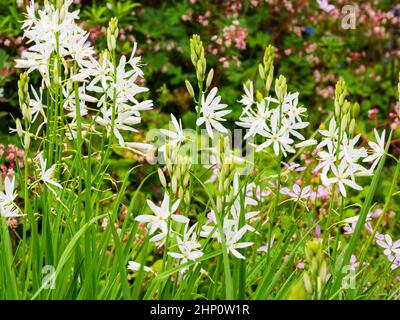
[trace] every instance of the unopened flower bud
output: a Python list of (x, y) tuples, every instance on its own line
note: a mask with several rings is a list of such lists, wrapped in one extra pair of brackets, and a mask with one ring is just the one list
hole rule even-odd
[(177, 176), (173, 176), (171, 180), (171, 185), (172, 191), (175, 195), (177, 193), (178, 185), (178, 181), (176, 177)]
[(189, 94), (193, 99), (195, 95), (194, 92), (193, 88), (191, 84), (188, 80), (185, 80), (185, 84)]
[(23, 136), (23, 131), (20, 119), (16, 119), (16, 128), (18, 136), (21, 137)]
[(119, 32), (118, 25), (118, 19), (115, 17), (110, 20), (109, 25), (107, 31), (107, 44), (108, 48), (110, 51), (114, 51), (116, 48), (116, 41), (118, 37)]
[(29, 77), (27, 72), (23, 72), (25, 73), (21, 73), (20, 78), (18, 81), (18, 92), (19, 104), (22, 112), (23, 105), (24, 106), (29, 107), (30, 103), (29, 88), (28, 90), (29, 84)]
[(189, 184), (190, 180), (190, 175), (188, 174), (186, 174), (183, 179), (182, 184), (185, 189)]
[(24, 147), (25, 149), (29, 149), (30, 145), (30, 136), (28, 132), (25, 132), (24, 141)]
[(265, 86), (266, 86), (267, 93), (268, 92), (270, 91), (273, 79), (274, 67), (272, 66), (268, 75)]
[(30, 107), (28, 107), (24, 104), (23, 103), (21, 110), (22, 116), (23, 114), (23, 119), (27, 121), (29, 123), (33, 122), (32, 121), (32, 111)]
[(350, 115), (346, 114), (342, 117), (341, 125), (341, 129), (342, 131), (346, 130), (347, 126), (349, 122), (349, 116)]
[(352, 107), (351, 112), (351, 114), (353, 118), (357, 118), (359, 114), (360, 110), (360, 106), (358, 102), (355, 102)]
[(342, 107), (342, 112), (343, 114), (347, 114), (350, 110), (351, 104), (348, 100), (345, 100)]
[(335, 117), (338, 118), (340, 117), (340, 105), (338, 100), (336, 98), (334, 104), (335, 113)]
[(258, 67), (259, 74), (261, 79), (264, 80), (265, 78), (265, 74), (264, 69), (262, 64), (260, 63)]
[(354, 133), (355, 129), (355, 125), (356, 121), (355, 123), (355, 118), (352, 118), (350, 122), (349, 129), (349, 133), (352, 134)]
[(287, 90), (286, 78), (282, 75), (280, 75), (278, 79), (275, 82), (275, 92), (278, 99), (280, 103), (282, 103), (286, 94)]
[(159, 179), (163, 187), (166, 188), (167, 186), (167, 184), (165, 176), (163, 172), (159, 167), (158, 170)]
[(304, 285), (307, 292), (311, 293), (312, 291), (312, 286), (310, 277), (308, 273), (309, 272), (305, 272), (303, 277), (304, 281)]
[(186, 205), (190, 205), (191, 199), (190, 193), (189, 190), (186, 190), (185, 194), (184, 195), (184, 202)]
[(321, 278), (323, 282), (325, 282), (328, 272), (328, 268), (325, 260), (324, 260), (321, 265), (320, 270), (320, 278)]
[(214, 75), (214, 71), (213, 68), (211, 69), (210, 70), (207, 77), (206, 84), (206, 88), (207, 90), (210, 86), (213, 80)]
[(178, 191), (178, 196), (180, 200), (184, 200), (184, 192), (181, 186)]

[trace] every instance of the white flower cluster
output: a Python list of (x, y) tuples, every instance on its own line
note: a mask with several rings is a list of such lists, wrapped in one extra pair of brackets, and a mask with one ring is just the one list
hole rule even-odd
[[(249, 84), (244, 86), (245, 94), (239, 102), (244, 106), (239, 121), (236, 122), (238, 126), (248, 129), (248, 131), (244, 138), (246, 139), (259, 135), (266, 140), (255, 148), (257, 152), (264, 150), (272, 145), (275, 154), (279, 156), (280, 152), (285, 156), (289, 153), (295, 153), (295, 148), (313, 144), (316, 143), (312, 140), (305, 140), (304, 136), (297, 131), (305, 128), (310, 124), (302, 119), (306, 114), (307, 109), (298, 105), (298, 92), (294, 93), (287, 93), (285, 89), (282, 95), (277, 87), (276, 94), (283, 97), (281, 101), (270, 96), (259, 99), (255, 99), (254, 95), (253, 82), (249, 82)], [(296, 145), (294, 137), (302, 141)]]
[(130, 59), (126, 62), (126, 57), (122, 56), (119, 62), (118, 66), (114, 67), (109, 55), (105, 52), (102, 56), (101, 63), (96, 63), (88, 73), (95, 75), (87, 87), (88, 91), (96, 92), (102, 94), (101, 98), (98, 101), (97, 105), (101, 110), (101, 116), (96, 117), (96, 122), (100, 125), (104, 126), (109, 134), (112, 132), (117, 139), (121, 147), (126, 147), (134, 149), (146, 150), (151, 147), (147, 145), (129, 142), (125, 143), (120, 131), (129, 131), (133, 132), (138, 131), (133, 126), (141, 122), (141, 116), (139, 112), (152, 109), (153, 103), (151, 100), (147, 100), (139, 102), (136, 96), (141, 93), (148, 91), (148, 88), (142, 87), (137, 84), (138, 78), (143, 76), (143, 72), (138, 65), (141, 57), (135, 57), (136, 45), (135, 43)]
[(196, 124), (198, 126), (205, 124), (208, 135), (213, 139), (213, 129), (218, 131), (222, 133), (228, 133), (228, 130), (219, 122), (227, 120), (222, 118), (233, 110), (225, 110), (227, 106), (226, 104), (220, 104), (221, 97), (217, 95), (218, 88), (214, 87), (205, 98), (205, 94), (202, 95), (201, 108), (200, 107), (201, 116), (197, 119)]
[[(341, 193), (345, 198), (347, 195), (346, 186), (358, 190), (362, 190), (361, 186), (356, 183), (355, 177), (360, 176), (371, 176), (384, 152), (385, 136), (385, 131), (383, 131), (380, 137), (376, 130), (374, 131), (377, 142), (369, 142), (370, 152), (364, 147), (357, 148), (356, 146), (360, 139), (360, 134), (353, 138), (349, 138), (347, 132), (344, 131), (339, 134), (339, 129), (336, 124), (335, 118), (331, 118), (328, 130), (318, 130), (323, 137), (323, 139), (317, 146), (319, 162), (315, 170), (321, 170), (321, 181), (326, 186), (337, 184)], [(368, 170), (360, 163), (373, 162)], [(339, 142), (339, 135), (341, 138)]]
[[(258, 232), (250, 225), (253, 219), (258, 216), (259, 212), (257, 211), (250, 211), (245, 213), (243, 227), (240, 223), (241, 204), (240, 200), (241, 192), (239, 184), (239, 177), (236, 173), (233, 183), (233, 196), (227, 196), (226, 202), (230, 207), (228, 212), (223, 219), (223, 229), (227, 251), (232, 253), (236, 258), (245, 259), (245, 258), (237, 249), (249, 247), (253, 245), (253, 242), (241, 242), (241, 239), (245, 236), (246, 232)], [(217, 219), (213, 210), (208, 215), (208, 221), (202, 226), (201, 237), (208, 238), (210, 236), (215, 239), (221, 244), (221, 236), (217, 226)], [(244, 206), (246, 211), (246, 207), (257, 205), (257, 201), (249, 196), (249, 188), (246, 188), (246, 195), (244, 201)]]
[(79, 18), (79, 10), (72, 12), (68, 12), (69, 7), (73, 2), (73, 0), (66, 0), (59, 10), (58, 8), (46, 1), (43, 8), (36, 13), (35, 2), (32, 0), (27, 8), (27, 14), (22, 28), (25, 37), (31, 45), (28, 49), (22, 53), (22, 59), (16, 60), (16, 68), (28, 68), (28, 71), (39, 70), (46, 85), (50, 86), (50, 68), (53, 67), (50, 63), (56, 54), (61, 57), (64, 64), (70, 57), (81, 67), (90, 67), (94, 60), (94, 50), (87, 42), (89, 34), (77, 25), (75, 21)]
[[(45, 87), (49, 87), (51, 83), (57, 83), (62, 87), (63, 101), (63, 106), (66, 116), (72, 119), (66, 131), (66, 136), (71, 140), (76, 138), (77, 110), (79, 105), (79, 116), (83, 117), (89, 114), (87, 104), (91, 103), (101, 111), (93, 117), (97, 125), (104, 126), (109, 136), (113, 134), (121, 147), (129, 148), (139, 153), (149, 150), (151, 146), (143, 143), (125, 142), (120, 131), (138, 131), (133, 127), (142, 121), (140, 112), (151, 109), (153, 105), (152, 100), (138, 101), (137, 95), (146, 92), (148, 88), (138, 85), (139, 79), (144, 76), (139, 64), (141, 58), (135, 56), (137, 46), (136, 42), (128, 62), (125, 56), (121, 57), (118, 64), (109, 51), (101, 52), (99, 62), (95, 56), (96, 52), (88, 42), (89, 33), (80, 28), (75, 22), (79, 17), (79, 11), (67, 12), (73, 1), (68, 0), (59, 8), (46, 2), (43, 9), (36, 11), (34, 0), (27, 8), (27, 17), (22, 27), (27, 43), (32, 45), (22, 55), (22, 59), (16, 60), (16, 67), (27, 68), (29, 73), (38, 69), (43, 79), (40, 95), (32, 88), (35, 99), (31, 99), (30, 105), (34, 122), (40, 112), (46, 123), (46, 116), (43, 110), (42, 94)], [(74, 91), (78, 83), (78, 94)], [(69, 77), (64, 80), (60, 77)], [(82, 133), (86, 134), (84, 127)]]
[[(189, 225), (190, 219), (180, 214), (175, 214), (180, 204), (180, 199), (176, 200), (171, 206), (170, 201), (170, 197), (168, 193), (165, 193), (161, 206), (159, 207), (149, 200), (147, 202), (154, 215), (138, 215), (135, 220), (142, 223), (146, 223), (146, 225), (149, 230), (149, 235), (154, 235), (158, 230), (157, 234), (150, 238), (150, 241), (155, 243), (159, 248), (165, 244), (168, 235), (173, 235), (176, 240), (179, 252), (168, 251), (168, 255), (176, 259), (181, 260), (181, 265), (189, 261), (195, 261), (203, 255), (200, 244), (197, 240), (198, 237), (195, 231), (197, 224), (193, 224), (190, 228)], [(178, 232), (168, 227), (171, 220), (185, 225), (183, 236), (180, 236)], [(181, 272), (185, 272), (188, 268), (183, 268)]]
[(14, 191), (15, 187), (15, 176), (11, 177), (6, 176), (4, 180), (4, 192), (0, 191), (0, 214), (4, 216), (6, 218), (10, 218), (19, 216), (18, 209), (15, 204), (14, 201), (16, 199), (17, 195)]

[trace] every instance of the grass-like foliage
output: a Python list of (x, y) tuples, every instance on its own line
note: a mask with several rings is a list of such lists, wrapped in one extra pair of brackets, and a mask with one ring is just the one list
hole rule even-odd
[[(284, 75), (277, 75), (274, 68), (275, 50), (271, 44), (261, 53), (256, 75), (243, 84), (243, 94), (238, 93), (237, 114), (219, 94), (214, 69), (207, 66), (207, 54), (200, 36), (193, 35), (188, 43), (196, 81), (185, 81), (195, 118), (190, 126), (172, 113), (170, 128), (144, 129), (143, 120), (154, 106), (144, 80), (147, 67), (137, 54), (137, 44), (133, 42), (131, 56), (120, 55), (116, 49), (120, 34), (117, 18), (111, 19), (107, 29), (107, 49), (99, 52), (87, 42), (89, 34), (78, 25), (79, 12), (71, 10), (72, 0), (47, 2), (40, 8), (30, 3), (22, 27), (27, 46), (15, 66), (23, 70), (18, 81), (18, 96), (21, 115), (9, 133), (19, 140), (15, 168), (1, 179), (0, 200), (0, 299), (391, 299), (398, 298), (400, 288), (395, 276), (400, 264), (400, 240), (395, 241), (395, 227), (385, 220), (393, 203), (398, 200), (398, 180), (400, 161), (389, 152), (393, 132), (383, 128), (362, 136), (358, 130), (360, 104), (353, 99), (343, 79), (336, 84), (334, 107), (318, 129), (308, 121), (310, 109), (301, 104), (302, 92), (289, 92), (290, 85)], [(113, 172), (122, 162), (121, 153), (136, 159), (121, 176)], [(392, 168), (391, 176), (385, 176), (385, 168)], [(379, 191), (387, 196), (383, 199), (375, 197)]]

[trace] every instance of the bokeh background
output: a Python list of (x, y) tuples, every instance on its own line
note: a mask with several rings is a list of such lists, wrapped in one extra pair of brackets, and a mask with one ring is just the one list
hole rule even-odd
[[(139, 43), (138, 53), (142, 55), (147, 85), (150, 89), (149, 95), (155, 102), (155, 110), (145, 118), (145, 126), (158, 127), (168, 124), (168, 114), (172, 112), (183, 117), (184, 124), (189, 125), (194, 121), (193, 106), (184, 85), (184, 79), (194, 81), (195, 75), (189, 56), (189, 37), (195, 33), (200, 34), (207, 50), (207, 63), (217, 72), (213, 83), (219, 87), (224, 101), (234, 110), (229, 116), (231, 120), (236, 119), (240, 113), (240, 106), (237, 102), (240, 97), (243, 84), (247, 79), (257, 79), (257, 67), (266, 45), (272, 44), (276, 47), (275, 64), (276, 75), (283, 74), (288, 78), (289, 90), (300, 91), (300, 101), (311, 110), (310, 114), (311, 130), (315, 130), (332, 109), (335, 84), (340, 78), (345, 79), (353, 100), (359, 101), (361, 108), (361, 120), (358, 125), (359, 133), (370, 132), (374, 128), (389, 126), (395, 131), (392, 152), (399, 153), (398, 135), (400, 120), (400, 107), (397, 101), (397, 86), (400, 56), (400, 5), (398, 1), (388, 0), (351, 1), (357, 7), (355, 29), (344, 29), (341, 24), (345, 14), (342, 10), (350, 1), (302, 0), (244, 0), (208, 1), (192, 0), (170, 1), (104, 1), (74, 0), (75, 6), (81, 10), (81, 21), (84, 28), (90, 32), (90, 41), (94, 43), (96, 48), (106, 48), (106, 28), (110, 17), (118, 16), (121, 33), (118, 53), (129, 55), (134, 41)], [(25, 44), (20, 32), (26, 0), (0, 0), (0, 143), (9, 143), (8, 128), (13, 124), (12, 117), (17, 111), (17, 92), (16, 87), (19, 70), (14, 69), (14, 60), (24, 49)], [(34, 82), (37, 75), (31, 74)]]

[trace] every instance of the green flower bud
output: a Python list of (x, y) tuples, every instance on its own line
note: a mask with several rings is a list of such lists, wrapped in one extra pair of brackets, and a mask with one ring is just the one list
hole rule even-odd
[(29, 77), (27, 72), (25, 72), (20, 74), (20, 78), (18, 81), (18, 92), (19, 104), (22, 112), (23, 106), (27, 107), (28, 109), (30, 105), (30, 101), (29, 88), (28, 90), (29, 84)]
[(272, 45), (268, 45), (265, 50), (263, 60), (264, 65), (270, 67), (272, 64), (273, 66), (274, 54), (274, 47)]
[(259, 74), (262, 80), (266, 79), (265, 78), (265, 72), (262, 64), (259, 64), (258, 68)]
[(16, 119), (16, 127), (17, 133), (20, 138), (23, 136), (23, 131), (20, 119)]
[(286, 94), (287, 90), (286, 78), (282, 75), (280, 75), (278, 79), (275, 82), (275, 92), (278, 99), (280, 103), (282, 103)]
[(158, 170), (159, 179), (163, 187), (166, 188), (167, 186), (167, 184), (165, 176), (163, 172), (159, 167), (158, 169), (157, 172)]
[(183, 200), (184, 196), (184, 192), (182, 188), (180, 187), (178, 192), (178, 196), (181, 201)]
[(189, 190), (186, 190), (185, 194), (184, 195), (184, 202), (187, 206), (190, 205), (191, 199), (190, 193)]
[(180, 166), (178, 162), (178, 166), (177, 164), (176, 169), (174, 172), (174, 175), (178, 182), (181, 178), (181, 174), (182, 170), (181, 169), (181, 164)]
[(214, 76), (214, 72), (213, 68), (211, 69), (210, 70), (207, 77), (206, 84), (206, 88), (207, 90), (210, 86), (212, 82)]
[(197, 67), (198, 69), (198, 61), (202, 59), (204, 59), (205, 61), (204, 54), (204, 47), (199, 35), (194, 34), (190, 40), (190, 50), (191, 60), (196, 69)]
[(28, 132), (25, 132), (24, 141), (24, 147), (25, 149), (29, 149), (30, 145), (30, 136)]
[(342, 117), (341, 126), (341, 130), (344, 131), (345, 131), (349, 122), (349, 116), (350, 115), (346, 114)]
[(326, 261), (324, 260), (321, 265), (320, 270), (320, 277), (324, 283), (325, 281), (326, 283), (326, 278), (328, 274), (328, 269)]
[(171, 180), (171, 188), (173, 193), (175, 194), (177, 193), (178, 185), (178, 181), (176, 177), (177, 176), (173, 176)]
[(190, 175), (186, 174), (188, 175), (185, 175), (183, 180), (182, 185), (184, 188), (187, 188), (189, 184), (190, 180)]
[(270, 91), (273, 79), (274, 67), (272, 66), (268, 75), (265, 86), (266, 86), (267, 93), (268, 92)]
[(256, 93), (256, 101), (259, 103), (262, 101), (264, 97), (263, 96), (261, 92), (257, 90)]
[(316, 256), (312, 257), (311, 262), (311, 269), (312, 273), (314, 273), (318, 271), (318, 261), (316, 257), (314, 257)]
[(335, 117), (338, 118), (340, 117), (340, 105), (338, 100), (336, 98), (335, 101), (334, 105), (335, 109)]
[(350, 110), (351, 104), (348, 100), (345, 100), (342, 107), (342, 112), (343, 114), (347, 114)]
[(24, 104), (23, 103), (21, 110), (22, 116), (23, 114), (23, 119), (27, 121), (29, 123), (33, 122), (32, 121), (32, 111), (30, 107), (28, 107)]
[(308, 293), (312, 293), (312, 287), (310, 275), (309, 276), (308, 272), (305, 272), (303, 276), (304, 281), (304, 285), (306, 290)]
[(358, 102), (355, 102), (352, 106), (351, 110), (351, 114), (353, 118), (357, 118), (360, 112), (360, 106)]
[(349, 129), (349, 133), (352, 134), (354, 133), (355, 129), (355, 125), (356, 121), (355, 123), (355, 118), (352, 118), (350, 122)]
[(107, 31), (107, 46), (110, 51), (114, 51), (116, 48), (116, 42), (119, 34), (118, 23), (118, 19), (115, 17), (114, 17), (109, 21), (109, 25)]

